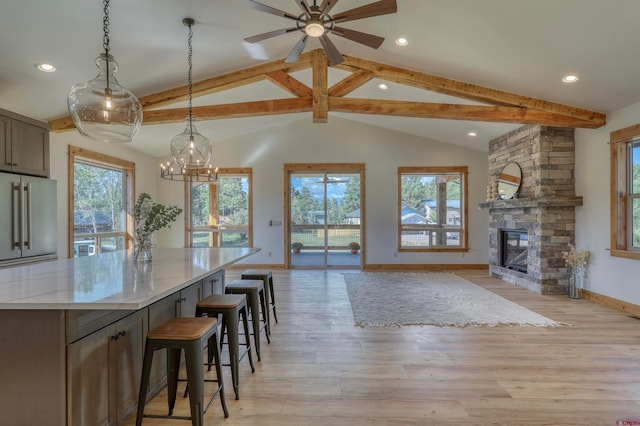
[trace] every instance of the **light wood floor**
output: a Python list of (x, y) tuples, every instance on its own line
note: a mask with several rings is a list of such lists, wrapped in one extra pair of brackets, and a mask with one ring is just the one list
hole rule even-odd
[[(615, 425), (618, 420), (640, 420), (640, 319), (586, 300), (571, 300), (564, 296), (540, 296), (487, 276), (487, 271), (458, 271), (459, 275), (536, 312), (572, 326), (553, 328), (530, 327), (460, 328), (445, 327), (361, 328), (354, 326), (350, 305), (340, 271), (295, 271), (274, 271), (279, 323), (273, 327), (271, 345), (263, 344), (262, 362), (256, 364), (256, 372), (252, 375), (246, 360), (241, 365), (240, 400), (234, 400), (229, 374), (224, 376), (230, 417), (224, 420), (219, 401), (215, 401), (204, 419), (207, 425), (313, 426), (358, 425), (385, 426), (452, 425)], [(145, 419), (143, 425), (191, 424), (186, 421)], [(146, 409), (164, 411), (165, 401), (161, 393)], [(227, 280), (239, 278), (240, 271), (227, 271)], [(183, 413), (188, 413), (187, 402), (179, 397)], [(127, 419), (126, 425), (135, 424), (135, 414)]]

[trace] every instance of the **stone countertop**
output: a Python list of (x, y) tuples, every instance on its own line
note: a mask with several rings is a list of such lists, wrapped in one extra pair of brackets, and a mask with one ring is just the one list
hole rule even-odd
[(132, 250), (118, 251), (92, 256), (36, 263), (0, 269), (0, 310), (60, 309), (84, 309), (135, 310), (143, 308), (202, 279), (223, 268), (259, 251), (255, 248), (154, 248), (152, 262), (142, 263), (132, 260)]

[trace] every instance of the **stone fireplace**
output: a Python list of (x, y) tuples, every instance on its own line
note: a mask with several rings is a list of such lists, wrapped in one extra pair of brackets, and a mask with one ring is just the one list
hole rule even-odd
[[(540, 294), (558, 294), (567, 292), (568, 272), (561, 255), (575, 240), (575, 206), (582, 206), (582, 197), (575, 196), (574, 175), (575, 160), (574, 153), (574, 129), (539, 126), (525, 126), (492, 141), (489, 146), (489, 162), (490, 180), (495, 181), (506, 164), (516, 161), (522, 172), (521, 186), (516, 198), (505, 200), (494, 200), (481, 203), (480, 208), (489, 208), (489, 272), (493, 276)], [(519, 232), (518, 243), (505, 244), (504, 234), (515, 230)], [(515, 257), (516, 264), (505, 264), (504, 259), (509, 259), (509, 255)], [(526, 240), (526, 251), (522, 249)]]

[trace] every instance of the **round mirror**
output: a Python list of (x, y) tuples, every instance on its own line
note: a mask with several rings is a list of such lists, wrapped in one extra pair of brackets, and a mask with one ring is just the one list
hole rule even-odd
[(522, 176), (520, 167), (516, 162), (511, 162), (504, 167), (498, 178), (498, 199), (503, 200), (514, 198), (520, 187)]

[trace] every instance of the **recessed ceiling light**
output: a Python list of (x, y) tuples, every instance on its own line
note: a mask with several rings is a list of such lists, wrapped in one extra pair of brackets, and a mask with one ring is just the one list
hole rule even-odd
[(562, 80), (563, 82), (568, 83), (572, 83), (577, 82), (579, 78), (575, 75), (567, 75), (562, 78)]
[(34, 66), (39, 70), (45, 72), (52, 72), (56, 71), (56, 67), (50, 64), (46, 63), (39, 63)]
[(403, 47), (408, 45), (408, 41), (406, 38), (402, 37), (399, 38), (395, 40), (397, 41), (395, 41), (398, 46), (403, 46)]
[(378, 85), (378, 88), (381, 90), (388, 90), (389, 87), (386, 84), (382, 83)]
[(468, 136), (473, 137), (477, 136), (477, 133), (475, 132), (468, 132)]

